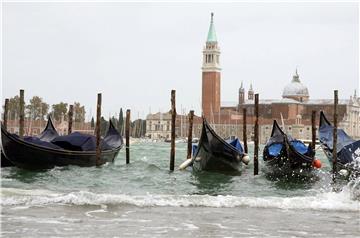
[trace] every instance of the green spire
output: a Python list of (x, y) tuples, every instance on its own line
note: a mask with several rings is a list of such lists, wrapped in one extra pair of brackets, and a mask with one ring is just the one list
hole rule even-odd
[(216, 33), (215, 34), (215, 29), (214, 25), (213, 20), (214, 13), (211, 13), (211, 20), (208, 34), (207, 38), (207, 42), (217, 42)]

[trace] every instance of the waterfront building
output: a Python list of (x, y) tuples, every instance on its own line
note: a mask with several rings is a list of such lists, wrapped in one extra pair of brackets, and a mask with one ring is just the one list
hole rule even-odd
[[(171, 111), (164, 113), (159, 112), (154, 114), (148, 114), (146, 118), (146, 137), (153, 139), (161, 140), (170, 139), (171, 137)], [(175, 128), (175, 136), (178, 138), (183, 138), (187, 137), (189, 128), (189, 120), (188, 115), (180, 115), (176, 115)], [(193, 127), (193, 135), (200, 135), (201, 125), (200, 127), (196, 126), (198, 127)], [(200, 125), (201, 121), (200, 117), (194, 115), (194, 125)]]

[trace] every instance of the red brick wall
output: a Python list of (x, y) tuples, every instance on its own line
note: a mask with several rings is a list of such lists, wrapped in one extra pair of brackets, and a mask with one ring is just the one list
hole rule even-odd
[(210, 118), (212, 117), (212, 113), (219, 113), (220, 111), (220, 72), (203, 72), (202, 75), (202, 107), (205, 118), (209, 119)]

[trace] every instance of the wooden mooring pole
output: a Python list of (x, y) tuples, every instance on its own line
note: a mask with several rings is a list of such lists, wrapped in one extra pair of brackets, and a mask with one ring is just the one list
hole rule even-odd
[(73, 105), (71, 105), (69, 106), (68, 117), (68, 134), (71, 134), (72, 132), (73, 116)]
[(100, 133), (101, 129), (100, 123), (101, 119), (101, 110), (102, 98), (102, 94), (100, 93), (98, 93), (97, 98), (97, 104), (96, 121), (96, 159), (96, 166), (100, 166), (101, 164), (101, 147), (100, 143), (101, 135)]
[(247, 119), (247, 109), (245, 108), (243, 108), (243, 135), (244, 151), (246, 153), (248, 153), (247, 138), (247, 124), (246, 126), (247, 122), (246, 123)]
[(22, 138), (24, 135), (24, 109), (25, 105), (24, 98), (24, 91), (22, 88), (20, 91), (20, 108), (19, 106), (20, 111), (19, 116), (20, 114), (19, 131), (19, 136)]
[(125, 129), (126, 145), (126, 164), (129, 164), (130, 162), (130, 145), (129, 141), (130, 131), (130, 113), (131, 113), (130, 109), (127, 109), (126, 112), (126, 116)]
[(315, 157), (315, 153), (316, 137), (316, 111), (314, 110), (313, 109), (311, 117), (312, 129), (312, 138), (311, 147), (314, 153), (313, 157), (314, 155)]
[(258, 170), (259, 168), (258, 163), (258, 159), (259, 141), (259, 128), (258, 124), (259, 110), (259, 94), (255, 94), (255, 117), (254, 134), (254, 175), (258, 175)]
[(4, 111), (3, 124), (5, 130), (7, 130), (7, 126), (8, 114), (8, 107), (9, 99), (5, 99)]
[(189, 117), (189, 128), (188, 135), (187, 152), (187, 159), (191, 159), (192, 155), (192, 138), (193, 122), (194, 110), (190, 110)]
[(333, 128), (333, 154), (332, 152), (333, 158), (333, 182), (335, 182), (335, 179), (337, 167), (337, 120), (338, 114), (337, 110), (338, 104), (338, 90), (334, 90), (334, 106), (333, 123), (334, 127)]
[(171, 112), (172, 116), (171, 121), (171, 143), (170, 162), (170, 171), (174, 171), (175, 157), (175, 128), (176, 114), (175, 99), (175, 95), (176, 91), (172, 89), (171, 94)]

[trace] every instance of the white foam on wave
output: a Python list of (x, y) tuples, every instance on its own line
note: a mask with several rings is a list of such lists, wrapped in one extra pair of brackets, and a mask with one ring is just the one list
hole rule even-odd
[(1, 188), (2, 197), (1, 206), (35, 206), (59, 204), (80, 205), (131, 205), (141, 207), (166, 206), (175, 207), (214, 207), (221, 208), (242, 207), (292, 209), (332, 210), (339, 211), (359, 211), (360, 207), (360, 201), (352, 200), (349, 192), (345, 190), (339, 193), (331, 192), (327, 192), (319, 193), (313, 196), (281, 197), (245, 197), (226, 195), (210, 196), (212, 195), (151, 195), (135, 196), (123, 194), (100, 194), (84, 191), (71, 192), (65, 194), (55, 193), (51, 191), (37, 190), (28, 190), (9, 188)]

